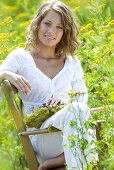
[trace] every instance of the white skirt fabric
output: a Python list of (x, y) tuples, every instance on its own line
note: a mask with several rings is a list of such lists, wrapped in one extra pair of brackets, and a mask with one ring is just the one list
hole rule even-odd
[[(94, 148), (94, 144), (92, 145), (88, 145), (88, 146), (84, 151), (84, 152), (86, 156), (86, 160), (82, 153), (82, 150), (80, 149), (79, 142), (75, 141), (75, 146), (74, 144), (70, 150), (69, 148), (65, 146), (69, 144), (68, 137), (72, 135), (75, 136), (80, 136), (81, 135), (75, 127), (70, 126), (70, 122), (74, 120), (77, 124), (77, 127), (84, 127), (84, 122), (90, 118), (90, 112), (88, 107), (86, 104), (77, 102), (73, 102), (73, 103), (66, 106), (45, 121), (40, 128), (41, 129), (47, 128), (50, 124), (51, 125), (61, 130), (62, 130), (62, 132), (58, 132), (46, 134), (37, 135), (31, 136), (31, 141), (34, 149), (38, 156), (40, 162), (56, 157), (62, 153), (64, 152), (66, 164), (67, 164), (68, 170), (77, 170), (82, 168), (82, 166), (87, 166), (85, 165), (93, 160), (93, 158), (97, 160), (98, 158), (97, 154), (90, 151)], [(92, 140), (96, 140), (94, 131), (92, 129), (88, 129), (86, 133), (86, 129), (83, 129), (84, 132), (85, 130), (84, 137), (89, 144)]]

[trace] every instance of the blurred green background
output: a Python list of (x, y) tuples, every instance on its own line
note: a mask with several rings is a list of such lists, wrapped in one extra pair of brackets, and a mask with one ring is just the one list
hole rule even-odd
[[(80, 31), (80, 46), (76, 54), (80, 58), (85, 74), (85, 78), (87, 83), (89, 95), (89, 101), (88, 103), (90, 107), (105, 106), (109, 107), (109, 112), (107, 112), (98, 116), (94, 115), (96, 119), (100, 117), (101, 118), (105, 118), (106, 122), (104, 132), (105, 139), (109, 146), (109, 150), (101, 166), (104, 167), (108, 170), (114, 170), (114, 149), (113, 144), (114, 140), (112, 131), (113, 127), (113, 123), (112, 121), (114, 117), (112, 109), (108, 106), (113, 105), (114, 103), (114, 89), (113, 91), (114, 83), (114, 0), (86, 0), (82, 1), (78, 0), (64, 0), (62, 1), (70, 7), (74, 14)], [(17, 47), (23, 47), (26, 41), (25, 36), (25, 32), (38, 6), (41, 1), (37, 0), (1, 0), (0, 3), (0, 64), (8, 54), (12, 50)], [(6, 102), (4, 98), (0, 105), (0, 166), (0, 170), (27, 170), (26, 165), (23, 154), (22, 148), (13, 123), (11, 115), (8, 110)]]

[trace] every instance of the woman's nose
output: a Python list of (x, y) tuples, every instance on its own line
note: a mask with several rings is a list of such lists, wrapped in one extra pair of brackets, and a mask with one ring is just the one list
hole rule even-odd
[(57, 34), (56, 33), (56, 28), (54, 27), (50, 27), (48, 31), (50, 33), (53, 35)]

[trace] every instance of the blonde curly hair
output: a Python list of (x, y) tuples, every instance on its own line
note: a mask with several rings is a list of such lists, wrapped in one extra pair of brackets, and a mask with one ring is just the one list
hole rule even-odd
[(61, 56), (65, 56), (68, 54), (69, 54), (73, 55), (75, 51), (78, 47), (79, 44), (77, 36), (78, 36), (79, 32), (71, 11), (68, 6), (67, 6), (63, 3), (57, 0), (53, 0), (55, 1), (46, 1), (41, 5), (31, 23), (26, 33), (27, 41), (26, 46), (26, 50), (30, 50), (32, 48), (30, 47), (37, 49), (38, 47), (38, 34), (39, 26), (41, 22), (50, 10), (52, 10), (60, 14), (62, 23), (63, 24), (64, 32), (61, 40), (57, 45), (55, 51), (56, 55)]

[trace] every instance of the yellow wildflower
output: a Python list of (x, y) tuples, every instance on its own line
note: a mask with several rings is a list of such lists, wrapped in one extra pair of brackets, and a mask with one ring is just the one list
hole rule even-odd
[(91, 28), (92, 24), (93, 23), (90, 23), (86, 25), (86, 28)]
[(114, 38), (114, 34), (113, 34), (109, 36), (108, 39), (113, 39)]
[(9, 39), (8, 38), (14, 35), (16, 33), (14, 32), (10, 33), (0, 33), (0, 40), (4, 41)]
[(86, 28), (85, 27), (81, 27), (80, 30), (81, 32), (85, 30)]
[(89, 33), (90, 35), (95, 33), (95, 31), (94, 30), (90, 30)]
[(114, 20), (112, 20), (107, 24), (110, 25), (114, 25)]
[(97, 21), (93, 23), (95, 24), (93, 25), (97, 25), (97, 26), (101, 24)]
[(25, 45), (25, 43), (21, 43), (20, 42), (19, 47), (24, 47)]
[(106, 45), (102, 45), (101, 48), (102, 49), (106, 48)]
[(25, 25), (25, 27), (29, 25), (30, 21), (25, 21), (19, 24), (20, 27), (24, 27)]
[(110, 25), (109, 24), (105, 26), (105, 29), (109, 28)]
[(18, 19), (28, 16), (28, 14), (26, 13), (21, 13), (17, 15), (16, 18)]
[(90, 28), (91, 28), (92, 24), (91, 23), (87, 24), (87, 25), (80, 28), (80, 30), (81, 32)]
[(13, 21), (11, 17), (6, 18), (2, 23), (1, 21), (0, 26), (10, 23), (14, 22)]
[(18, 6), (4, 6), (3, 9), (5, 11), (10, 11), (8, 12), (16, 11), (18, 8)]
[(73, 12), (77, 11), (80, 7), (81, 6), (78, 6), (72, 9)]
[(101, 26), (100, 29), (103, 30), (104, 30), (106, 26)]

